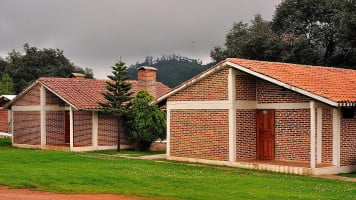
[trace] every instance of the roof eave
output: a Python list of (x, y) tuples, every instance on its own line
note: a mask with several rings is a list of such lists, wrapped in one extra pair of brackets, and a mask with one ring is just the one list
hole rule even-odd
[(249, 69), (234, 63), (230, 61), (226, 61), (225, 63), (230, 66), (234, 68), (249, 74), (253, 75), (257, 77), (265, 80), (275, 84), (286, 88), (296, 92), (307, 96), (314, 99), (332, 106), (337, 107), (339, 106), (339, 103), (333, 101), (321, 96), (317, 95), (305, 90), (288, 84), (278, 80), (265, 75)]

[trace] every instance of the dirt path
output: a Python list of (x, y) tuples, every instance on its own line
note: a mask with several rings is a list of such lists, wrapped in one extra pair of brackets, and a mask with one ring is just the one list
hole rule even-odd
[(9, 189), (6, 187), (0, 187), (0, 200), (61, 200), (65, 199), (72, 200), (136, 200), (138, 199), (134, 198), (122, 196), (110, 194), (62, 194), (47, 192), (43, 192), (35, 191), (27, 189)]

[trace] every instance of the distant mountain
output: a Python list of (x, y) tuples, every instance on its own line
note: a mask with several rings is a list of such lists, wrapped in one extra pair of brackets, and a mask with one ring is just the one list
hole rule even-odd
[(140, 63), (137, 62), (135, 65), (131, 65), (128, 70), (129, 74), (133, 80), (137, 79), (137, 69), (141, 66), (150, 66), (154, 67), (158, 69), (157, 74), (157, 80), (163, 83), (172, 88), (176, 86), (194, 76), (207, 69), (213, 65), (212, 63), (206, 65), (202, 65), (202, 61), (185, 57), (178, 55), (174, 54), (167, 56), (163, 56), (159, 58), (154, 58), (151, 56), (147, 56), (144, 62)]

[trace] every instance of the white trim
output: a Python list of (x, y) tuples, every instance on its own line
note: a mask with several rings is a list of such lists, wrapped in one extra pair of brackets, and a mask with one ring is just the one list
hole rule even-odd
[(12, 106), (12, 109), (10, 110), (17, 111), (41, 111), (41, 109), (43, 109), (47, 111), (58, 111), (69, 110), (70, 108), (69, 106), (61, 107), (62, 106), (52, 105), (47, 105), (41, 106), (43, 105), (38, 105), (36, 106)]
[(341, 124), (340, 115), (340, 108), (333, 108), (333, 165), (340, 167), (340, 122)]
[(316, 120), (315, 112), (314, 101), (310, 101), (310, 167), (313, 169), (315, 169), (316, 165), (315, 158), (315, 140), (316, 130), (316, 126), (315, 122)]
[(13, 106), (12, 105), (11, 110), (16, 111), (40, 111), (41, 109), (41, 105), (36, 105), (38, 106), (33, 105), (35, 106)]
[(92, 113), (92, 144), (95, 149), (97, 149), (98, 145), (98, 112), (94, 111)]
[(23, 144), (16, 144), (12, 143), (12, 146), (20, 148), (35, 149), (41, 149), (41, 145), (37, 145)]
[(319, 96), (305, 90), (288, 84), (278, 80), (265, 75), (249, 69), (234, 63), (229, 61), (227, 61), (223, 64), (226, 64), (237, 69), (265, 80), (275, 84), (286, 88), (296, 92), (310, 97), (317, 100), (328, 104), (334, 106), (338, 106), (338, 103), (330, 100), (326, 98)]
[(231, 106), (230, 105), (231, 103), (227, 100), (225, 101), (168, 101), (167, 103), (167, 107), (169, 106), (170, 109), (230, 109)]
[(73, 110), (71, 106), (70, 108), (69, 114), (70, 116), (70, 151), (73, 151), (74, 141), (73, 142), (74, 138), (74, 128), (73, 121), (74, 123), (73, 116)]
[(317, 108), (317, 122), (316, 126), (317, 140), (316, 144), (317, 154), (316, 152), (317, 158), (317, 164), (321, 164), (322, 160), (322, 108)]
[(13, 124), (14, 120), (14, 113), (15, 112), (11, 111), (11, 132), (12, 136), (11, 141), (12, 139), (12, 144), (14, 144), (14, 122)]
[(228, 98), (229, 104), (228, 102), (229, 108), (229, 161), (231, 162), (235, 162), (236, 160), (236, 99), (236, 87), (236, 79), (234, 71), (236, 71), (234, 69), (230, 68), (229, 67), (228, 82)]
[(40, 89), (40, 126), (41, 144), (41, 148), (45, 146), (46, 144), (46, 113), (45, 109), (46, 101), (46, 90), (41, 84)]
[(309, 102), (305, 103), (269, 103), (257, 104), (256, 107), (258, 109), (309, 109), (310, 107), (310, 106)]
[[(224, 100), (222, 101), (168, 101), (167, 104), (167, 108), (169, 105), (170, 109), (230, 109), (231, 107), (231, 101), (229, 100)], [(311, 104), (307, 103), (266, 103), (258, 104), (257, 101), (241, 100), (234, 100), (235, 108), (238, 109), (309, 109)]]
[(170, 106), (167, 105), (167, 122), (166, 126), (167, 124), (166, 130), (167, 128), (166, 132), (167, 130), (166, 141), (167, 141), (166, 146), (166, 151), (167, 157), (170, 156), (170, 132), (171, 116), (171, 111)]

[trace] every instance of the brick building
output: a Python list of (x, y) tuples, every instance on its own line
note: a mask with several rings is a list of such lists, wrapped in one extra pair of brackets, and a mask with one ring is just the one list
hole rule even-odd
[[(8, 106), (12, 111), (12, 120), (13, 146), (24, 148), (34, 148), (58, 150), (83, 151), (117, 149), (118, 134), (120, 131), (120, 148), (126, 148), (130, 146), (124, 134), (122, 121), (118, 120), (112, 116), (99, 111), (103, 108), (96, 103), (106, 101), (101, 93), (106, 91), (106, 80), (85, 79), (81, 74), (72, 74), (71, 78), (40, 78), (16, 97)], [(142, 67), (138, 69), (139, 81), (130, 81), (132, 84), (132, 91), (137, 92), (141, 89), (145, 89), (155, 96), (160, 96), (171, 90), (161, 82), (156, 82), (156, 69), (151, 67)]]
[(0, 132), (7, 133), (8, 133), (9, 126), (8, 125), (10, 121), (9, 115), (10, 111), (7, 109), (5, 109), (5, 105), (14, 98), (15, 98), (15, 95), (1, 95), (0, 98)]
[(298, 174), (329, 174), (356, 171), (356, 70), (312, 66), (229, 58), (219, 63), (213, 67), (185, 82), (168, 93), (158, 98), (154, 103), (167, 106), (167, 155), (169, 159), (176, 160), (218, 164)]

